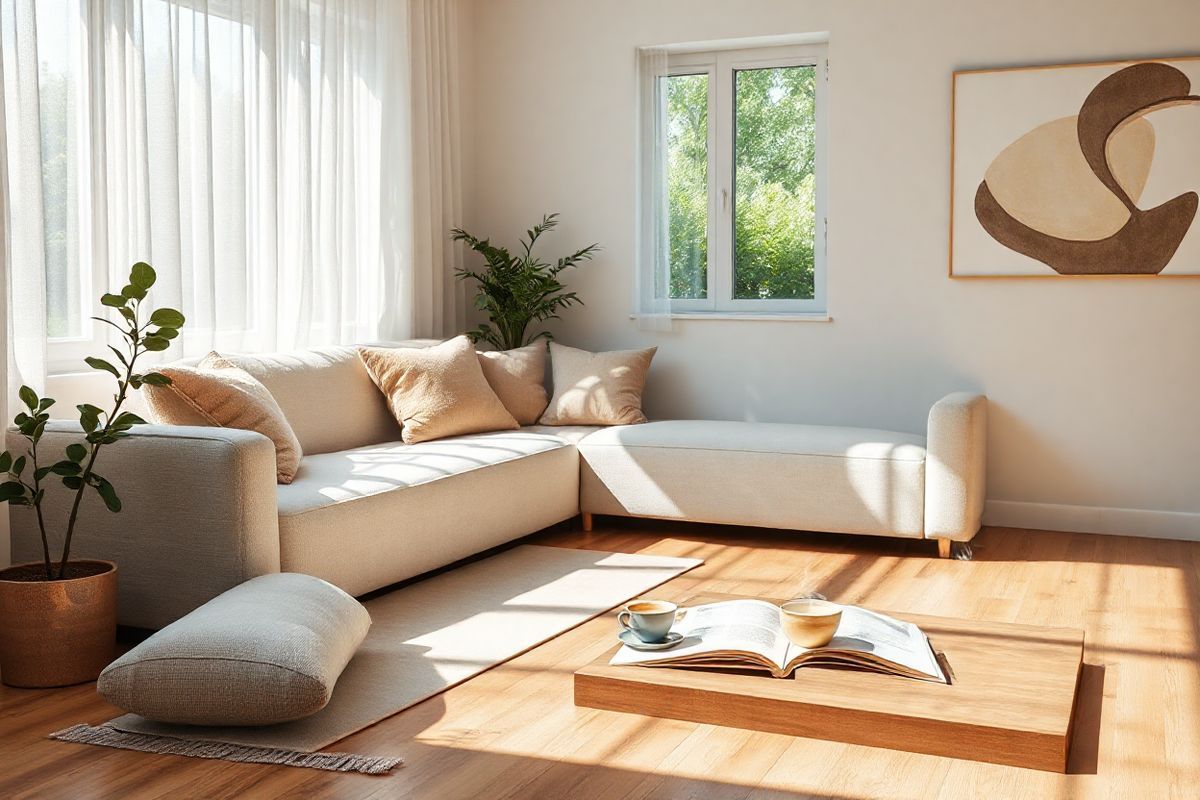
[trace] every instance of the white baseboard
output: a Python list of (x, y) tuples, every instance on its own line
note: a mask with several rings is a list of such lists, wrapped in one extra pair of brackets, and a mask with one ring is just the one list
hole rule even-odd
[(1067, 505), (997, 500), (988, 500), (985, 506), (983, 521), (985, 525), (1058, 531), (1065, 531), (1195, 541), (1200, 541), (1200, 513)]

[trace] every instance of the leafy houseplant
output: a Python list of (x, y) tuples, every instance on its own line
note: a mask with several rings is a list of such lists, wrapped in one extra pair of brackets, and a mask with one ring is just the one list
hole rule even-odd
[(474, 306), (489, 314), (489, 321), (467, 333), (473, 342), (484, 341), (501, 350), (520, 348), (540, 338), (552, 338), (547, 331), (529, 333), (530, 325), (559, 318), (559, 311), (574, 304), (583, 304), (574, 291), (569, 293), (559, 279), (560, 273), (589, 259), (601, 248), (596, 244), (592, 244), (558, 260), (553, 264), (537, 259), (532, 251), (541, 235), (557, 226), (557, 213), (543, 216), (543, 221), (526, 232), (526, 239), (520, 242), (521, 251), (515, 256), (506, 249), (492, 245), (488, 239), (480, 239), (459, 228), (452, 229), (452, 240), (465, 242), (468, 247), (484, 257), (487, 267), (483, 270), (460, 268), (456, 273), (459, 279), (473, 279), (479, 284)]
[[(166, 350), (185, 322), (179, 310), (158, 307), (143, 323), (142, 305), (157, 277), (149, 264), (134, 263), (128, 281), (119, 294), (103, 294), (100, 304), (118, 311), (120, 322), (94, 317), (120, 331), (123, 348), (108, 346), (118, 363), (95, 357), (84, 359), (90, 368), (112, 374), (117, 386), (109, 412), (88, 403), (77, 406), (83, 438), (66, 446), (63, 458), (52, 460), (39, 450), (54, 399), (41, 397), (28, 386), (21, 386), (18, 397), (26, 408), (14, 417), (15, 430), (28, 442), (26, 452), (0, 452), (0, 473), (8, 473), (0, 488), (0, 501), (30, 509), (37, 517), (43, 556), (42, 562), (11, 567), (0, 572), (0, 676), (8, 685), (35, 686), (63, 685), (92, 679), (111, 657), (115, 619), (116, 566), (109, 562), (69, 560), (83, 496), (93, 490), (111, 512), (120, 512), (122, 504), (113, 485), (95, 469), (101, 449), (128, 436), (131, 427), (146, 422), (133, 412), (123, 411), (130, 390), (146, 385), (169, 386), (170, 378), (158, 372), (138, 372), (137, 363), (143, 353)], [(70, 508), (58, 558), (53, 558), (43, 507), (56, 481), (67, 490)], [(112, 619), (95, 620), (97, 612)], [(88, 583), (89, 588), (64, 584)], [(65, 592), (72, 602), (61, 602)]]

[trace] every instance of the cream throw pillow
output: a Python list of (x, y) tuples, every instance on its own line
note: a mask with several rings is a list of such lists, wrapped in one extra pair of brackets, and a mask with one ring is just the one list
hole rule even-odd
[(402, 440), (407, 444), (465, 434), (518, 428), (518, 424), (485, 379), (475, 347), (464, 334), (432, 347), (422, 349), (361, 347), (358, 352), (373, 380), (387, 398), (392, 413), (402, 425)]
[(366, 609), (346, 592), (318, 578), (293, 572), (262, 575), (232, 588), (146, 639), (103, 670), (97, 683), (97, 691), (113, 705), (152, 720), (177, 724), (233, 726), (269, 725), (307, 717), (327, 705), (339, 677), (365, 637), (372, 622)]
[(262, 383), (213, 351), (195, 367), (167, 366), (156, 370), (172, 379), (170, 386), (143, 386), (142, 391), (153, 422), (171, 425), (201, 425), (251, 430), (267, 436), (274, 444), (276, 451), (278, 483), (291, 484), (303, 455), (301, 446), (275, 399)]
[(541, 341), (513, 350), (482, 352), (478, 354), (484, 376), (505, 407), (522, 426), (535, 424), (547, 406), (548, 400), (544, 384), (546, 345)]
[(612, 425), (642, 423), (648, 421), (641, 408), (643, 390), (647, 373), (657, 348), (594, 353), (550, 342), (550, 351), (554, 395), (540, 421), (543, 425)]

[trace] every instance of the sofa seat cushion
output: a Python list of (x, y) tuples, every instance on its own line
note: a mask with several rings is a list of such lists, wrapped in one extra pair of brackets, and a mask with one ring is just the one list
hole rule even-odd
[(522, 429), (448, 438), (408, 445), (395, 442), (305, 457), (292, 484), (278, 490), (281, 569), (317, 575), (357, 596), (441, 566), (578, 514), (578, 453), (567, 439)]
[(581, 508), (585, 512), (779, 528), (918, 537), (923, 536), (925, 439), (921, 436), (879, 430), (822, 426), (722, 421), (664, 421), (599, 430), (578, 442), (581, 459)]

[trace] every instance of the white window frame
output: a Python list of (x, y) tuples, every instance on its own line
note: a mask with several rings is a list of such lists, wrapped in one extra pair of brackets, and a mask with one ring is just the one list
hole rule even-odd
[[(827, 312), (827, 183), (828, 56), (826, 43), (700, 51), (671, 52), (668, 56), (668, 76), (708, 74), (708, 155), (707, 290), (705, 299), (669, 299), (672, 313), (746, 316), (767, 315), (776, 319), (782, 314), (813, 315)], [(762, 68), (811, 66), (817, 70), (815, 108), (815, 157), (814, 296), (810, 299), (737, 299), (733, 298), (735, 182), (735, 78), (737, 71)], [(659, 92), (657, 103), (666, 102), (665, 92)], [(655, 285), (651, 275), (649, 285)]]

